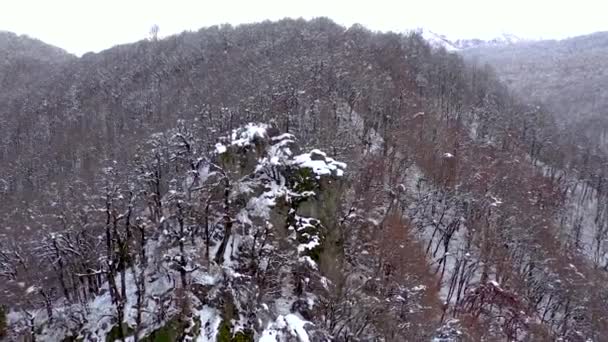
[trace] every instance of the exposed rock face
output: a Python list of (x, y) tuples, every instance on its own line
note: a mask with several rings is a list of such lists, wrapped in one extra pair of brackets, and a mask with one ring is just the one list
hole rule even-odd
[[(319, 150), (299, 154), (295, 137), (290, 134), (280, 134), (276, 128), (268, 125), (251, 123), (233, 131), (229, 137), (223, 137), (215, 146), (215, 159), (222, 170), (234, 176), (230, 196), (235, 207), (229, 210), (236, 213), (232, 242), (238, 241), (239, 246), (232, 246), (232, 255), (223, 260), (239, 272), (263, 273), (280, 282), (274, 285), (280, 289), (278, 293), (267, 292), (262, 287), (267, 285), (243, 280), (242, 275), (232, 279), (232, 300), (235, 310), (224, 310), (223, 320), (243, 321), (256, 317), (258, 321), (246, 323), (244, 328), (230, 327), (233, 339), (248, 331), (245, 335), (283, 340), (295, 334), (303, 341), (321, 332), (315, 330), (315, 323), (309, 324), (301, 319), (312, 320), (316, 317), (314, 299), (323, 296), (323, 280), (337, 270), (328, 265), (336, 264), (341, 257), (336, 239), (339, 235), (335, 219), (338, 215), (342, 181), (346, 165), (331, 158)], [(251, 290), (252, 286), (257, 288), (258, 306), (243, 302), (244, 294)], [(259, 249), (261, 258), (253, 257), (244, 251)], [(278, 254), (288, 260), (276, 264)], [(267, 245), (259, 245), (262, 236), (268, 239)], [(222, 324), (219, 332), (226, 334), (227, 326)]]
[[(308, 153), (296, 154), (297, 146), (294, 135), (288, 134), (278, 134), (278, 130), (268, 125), (257, 124), (249, 124), (244, 127), (235, 130), (230, 137), (224, 137), (216, 145), (216, 152), (223, 167), (246, 180), (245, 187), (240, 190), (238, 203), (246, 203), (239, 214), (247, 231), (266, 226), (271, 226), (277, 235), (285, 241), (278, 241), (283, 248), (290, 245), (296, 247), (297, 257), (305, 266), (316, 270), (319, 263), (323, 275), (334, 275), (341, 256), (336, 222), (342, 190), (341, 182), (346, 165), (329, 157), (323, 151), (313, 150)], [(254, 194), (249, 199), (243, 198), (241, 193)], [(301, 292), (300, 285), (296, 285), (296, 292)]]
[[(319, 150), (299, 154), (295, 137), (290, 134), (279, 134), (278, 129), (269, 125), (251, 123), (232, 131), (231, 135), (220, 138), (213, 151), (199, 159), (198, 168), (183, 175), (185, 181), (173, 180), (170, 184), (182, 184), (188, 191), (188, 196), (178, 187), (172, 188), (163, 200), (166, 206), (161, 221), (162, 233), (149, 242), (146, 252), (150, 258), (145, 269), (139, 260), (126, 273), (126, 299), (124, 320), (121, 324), (114, 318), (115, 306), (107, 291), (102, 291), (84, 314), (85, 319), (81, 325), (68, 321), (66, 308), (58, 311), (54, 320), (42, 319), (39, 323), (42, 339), (64, 338), (68, 336), (90, 340), (112, 340), (137, 334), (146, 341), (195, 339), (199, 341), (289, 341), (295, 336), (301, 341), (325, 339), (317, 304), (325, 295), (327, 284), (339, 269), (336, 265), (342, 257), (336, 223), (346, 165), (331, 158)], [(183, 216), (184, 207), (195, 212), (204, 201), (218, 203), (205, 219), (194, 220)], [(143, 273), (146, 285), (141, 322), (137, 324), (138, 280), (134, 277)], [(176, 200), (178, 210), (172, 209), (170, 203)], [(206, 232), (202, 236), (185, 232)], [(202, 227), (207, 221), (210, 227)]]

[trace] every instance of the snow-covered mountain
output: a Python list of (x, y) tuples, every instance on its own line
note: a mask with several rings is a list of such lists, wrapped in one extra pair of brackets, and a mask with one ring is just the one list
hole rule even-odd
[(448, 52), (454, 52), (460, 50), (458, 46), (444, 35), (438, 34), (430, 30), (422, 29), (418, 31), (427, 42), (429, 42), (431, 46), (439, 48), (441, 47), (445, 48)]
[(506, 33), (499, 36), (489, 40), (475, 39), (459, 39), (452, 42), (452, 44), (460, 50), (483, 47), (496, 46), (505, 46), (517, 44), (523, 42), (525, 40), (512, 34), (506, 34)]
[(418, 31), (426, 41), (430, 43), (430, 45), (437, 48), (441, 47), (445, 48), (448, 52), (452, 52), (483, 47), (492, 47), (514, 45), (523, 42), (525, 40), (515, 35), (506, 33), (492, 39), (486, 40), (476, 38), (468, 39), (450, 39), (445, 35), (437, 33), (427, 29), (420, 29)]

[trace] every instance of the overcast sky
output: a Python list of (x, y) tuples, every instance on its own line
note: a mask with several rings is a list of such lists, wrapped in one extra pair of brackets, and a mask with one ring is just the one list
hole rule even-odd
[(80, 55), (88, 51), (100, 51), (116, 44), (136, 41), (147, 37), (150, 27), (155, 24), (159, 25), (161, 37), (187, 30), (197, 30), (202, 27), (223, 23), (235, 24), (287, 17), (310, 17), (326, 16), (343, 25), (349, 25), (358, 22), (374, 30), (391, 30), (399, 32), (423, 27), (452, 38), (476, 38), (489, 39), (504, 33), (511, 33), (524, 38), (560, 38), (608, 30), (607, 9), (607, 0), (438, 0), (371, 0), (367, 1), (353, 0), (219, 0), (215, 1), (199, 0), (110, 0), (100, 1), (78, 0), (0, 0), (0, 30), (10, 31), (20, 34), (26, 34)]

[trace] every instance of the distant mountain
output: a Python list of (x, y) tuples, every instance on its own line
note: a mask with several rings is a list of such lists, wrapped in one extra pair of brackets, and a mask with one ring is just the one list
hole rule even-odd
[(505, 34), (489, 40), (476, 39), (464, 39), (452, 40), (441, 34), (436, 33), (430, 30), (424, 29), (417, 30), (428, 43), (434, 47), (442, 47), (451, 52), (486, 47), (491, 47), (508, 46), (525, 42), (525, 40), (512, 34)]
[(446, 49), (447, 51), (452, 52), (460, 50), (460, 49), (455, 43), (450, 40), (444, 35), (438, 34), (432, 31), (423, 29), (418, 31), (426, 41), (432, 46), (437, 48), (442, 47)]
[(599, 32), (593, 34), (561, 40), (549, 40), (505, 45), (481, 46), (461, 51), (467, 60), (479, 63), (487, 63), (493, 66), (502, 80), (506, 82), (515, 93), (533, 102), (541, 103), (564, 124), (568, 123), (571, 130), (575, 130), (573, 124), (581, 127), (587, 138), (608, 154), (608, 145), (605, 138), (608, 133), (608, 93), (605, 89), (608, 82), (608, 32)]
[(453, 42), (453, 45), (457, 47), (460, 50), (471, 49), (475, 48), (488, 47), (504, 46), (508, 46), (525, 42), (525, 40), (515, 35), (511, 34), (502, 34), (502, 35), (489, 40), (473, 39), (460, 39)]
[(604, 32), (557, 41), (553, 40), (530, 42), (526, 42), (522, 44), (494, 46), (481, 46), (463, 51), (463, 55), (468, 59), (483, 63), (489, 63), (496, 69), (500, 76), (504, 80), (518, 93), (525, 95), (548, 105), (565, 119), (571, 120), (590, 115), (599, 110), (608, 106), (608, 94), (602, 91), (608, 80), (608, 61), (605, 57), (608, 52), (608, 32)]

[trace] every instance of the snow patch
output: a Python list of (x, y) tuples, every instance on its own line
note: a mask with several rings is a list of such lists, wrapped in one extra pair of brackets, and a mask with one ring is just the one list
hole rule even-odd
[(308, 153), (302, 154), (294, 157), (292, 164), (305, 168), (310, 168), (318, 177), (324, 175), (331, 175), (332, 173), (339, 177), (343, 176), (347, 164), (335, 160), (326, 156), (324, 152), (315, 149)]
[(268, 137), (267, 131), (269, 127), (267, 124), (253, 123), (249, 123), (244, 126), (240, 128), (233, 130), (231, 137), (231, 145), (235, 146), (242, 147), (250, 145), (257, 139), (264, 139)]
[(199, 317), (201, 325), (201, 330), (199, 335), (196, 340), (198, 342), (215, 342), (219, 326), (221, 322), (221, 318), (217, 310), (206, 305), (201, 309), (194, 313)]
[(226, 146), (221, 143), (216, 143), (215, 148), (216, 153), (218, 154), (222, 154), (226, 152), (227, 150)]
[(276, 342), (281, 341), (282, 331), (285, 330), (293, 337), (297, 337), (300, 342), (310, 342), (310, 339), (304, 325), (313, 323), (311, 323), (302, 319), (296, 314), (288, 314), (284, 316), (282, 315), (277, 317), (276, 321), (270, 323), (266, 329), (262, 333), (262, 335), (259, 341), (262, 342)]

